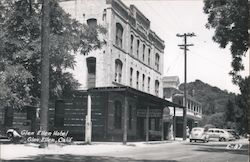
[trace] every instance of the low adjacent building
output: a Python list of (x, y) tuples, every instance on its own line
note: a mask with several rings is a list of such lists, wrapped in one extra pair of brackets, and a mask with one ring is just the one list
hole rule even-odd
[[(179, 89), (179, 84), (180, 84), (178, 76), (165, 76), (167, 77), (163, 77), (163, 88), (164, 98), (168, 100), (184, 107), (185, 107), (184, 102), (184, 92), (180, 90)], [(201, 103), (196, 100), (194, 96), (188, 95), (187, 96), (187, 126), (189, 130), (198, 125), (198, 123), (202, 118), (202, 107)], [(177, 108), (175, 114), (176, 118), (176, 137), (183, 137), (183, 109)], [(174, 112), (173, 108), (170, 108), (170, 114), (174, 116)]]

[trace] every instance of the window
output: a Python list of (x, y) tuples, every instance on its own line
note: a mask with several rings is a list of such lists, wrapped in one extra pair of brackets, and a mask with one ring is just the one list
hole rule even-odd
[(157, 79), (155, 82), (155, 93), (157, 97), (159, 94), (159, 81)]
[(148, 77), (148, 92), (150, 92), (150, 77)]
[(132, 110), (132, 106), (130, 104), (128, 112), (129, 114), (128, 113), (129, 117), (129, 122), (128, 120), (129, 124), (128, 122), (129, 128), (130, 129), (132, 129), (132, 114), (133, 114)]
[(92, 57), (90, 57), (86, 59), (88, 71), (87, 80), (88, 89), (89, 88), (95, 87), (96, 83), (96, 58)]
[(123, 38), (122, 40), (123, 36), (123, 28), (121, 24), (117, 23), (116, 26), (116, 45), (121, 48), (122, 48), (122, 44)]
[(139, 89), (139, 71), (137, 71), (136, 82), (136, 88)]
[(130, 44), (131, 42), (130, 47), (130, 54), (133, 55), (133, 47), (134, 37), (135, 36), (131, 35), (131, 39), (130, 42), (131, 40)]
[(93, 34), (96, 32), (97, 20), (95, 19), (89, 19), (88, 18), (87, 23), (89, 27), (89, 32)]
[(115, 103), (114, 119), (114, 128), (119, 129), (121, 129), (122, 123), (122, 107), (121, 102), (117, 101)]
[(143, 73), (142, 78), (142, 89), (144, 92), (145, 80), (145, 75)]
[(122, 62), (118, 59), (116, 59), (115, 62), (115, 82), (121, 83), (122, 77), (122, 66), (123, 66)]
[(130, 68), (130, 86), (133, 86), (133, 68)]
[(148, 52), (148, 65), (150, 66), (151, 53), (151, 49), (149, 47)]
[(140, 44), (140, 40), (138, 38), (137, 42), (137, 46), (136, 53), (138, 59), (139, 57), (139, 50)]
[(88, 19), (87, 22), (88, 26), (92, 29), (95, 29), (97, 25), (97, 20), (95, 19)]
[(142, 58), (144, 62), (145, 59), (145, 44), (143, 44), (143, 49)]
[(107, 13), (106, 9), (104, 9), (103, 12), (102, 20), (105, 21), (106, 21), (106, 17)]
[(160, 57), (158, 53), (156, 53), (155, 58), (155, 66), (157, 71), (159, 71), (159, 65)]

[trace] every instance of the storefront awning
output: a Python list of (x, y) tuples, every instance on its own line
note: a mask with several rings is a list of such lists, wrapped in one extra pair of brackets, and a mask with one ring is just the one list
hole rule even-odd
[(118, 86), (116, 87), (97, 87), (88, 89), (87, 92), (91, 93), (100, 92), (123, 92), (128, 94), (129, 95), (134, 95), (136, 97), (141, 97), (145, 99), (147, 100), (145, 101), (151, 101), (156, 102), (160, 104), (165, 107), (174, 107), (183, 108), (183, 106), (166, 100), (162, 98), (160, 98), (151, 94), (146, 93), (130, 87), (126, 86)]

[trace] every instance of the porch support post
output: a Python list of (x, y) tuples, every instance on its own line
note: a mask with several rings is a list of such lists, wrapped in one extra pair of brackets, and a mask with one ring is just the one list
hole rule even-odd
[(161, 113), (162, 111), (161, 120), (161, 141), (165, 140), (164, 139), (164, 127), (163, 114), (163, 108), (162, 110)]
[(174, 110), (173, 123), (173, 135), (175, 141), (176, 133), (176, 108), (174, 106)]
[(87, 144), (91, 144), (92, 129), (91, 116), (91, 96), (92, 95), (88, 94), (87, 107), (87, 112), (85, 126), (85, 141)]
[(125, 91), (124, 104), (124, 120), (123, 135), (123, 144), (126, 145), (127, 141), (127, 118), (128, 114), (127, 116), (128, 112), (128, 103), (127, 94)]
[(146, 142), (150, 141), (149, 140), (149, 106), (147, 106), (146, 117)]

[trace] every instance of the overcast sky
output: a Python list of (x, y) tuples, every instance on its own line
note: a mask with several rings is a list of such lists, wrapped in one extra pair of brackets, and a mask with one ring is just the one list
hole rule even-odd
[[(184, 51), (178, 48), (178, 44), (183, 44), (183, 38), (176, 37), (177, 33), (181, 34), (194, 32), (197, 37), (188, 37), (187, 42), (194, 44), (187, 53), (187, 82), (195, 81), (197, 79), (214, 86), (218, 87), (223, 90), (227, 90), (231, 92), (239, 93), (238, 87), (232, 84), (231, 77), (228, 73), (231, 71), (231, 55), (229, 49), (220, 49), (218, 44), (212, 41), (213, 31), (205, 28), (205, 25), (207, 21), (207, 16), (203, 12), (203, 0), (121, 0), (128, 6), (133, 3), (151, 22), (151, 29), (157, 33), (165, 42), (164, 65), (164, 76), (169, 76), (176, 75), (180, 77), (180, 82), (184, 82)], [(243, 61), (247, 69), (249, 64), (247, 58)], [(242, 75), (248, 75), (248, 69)]]

